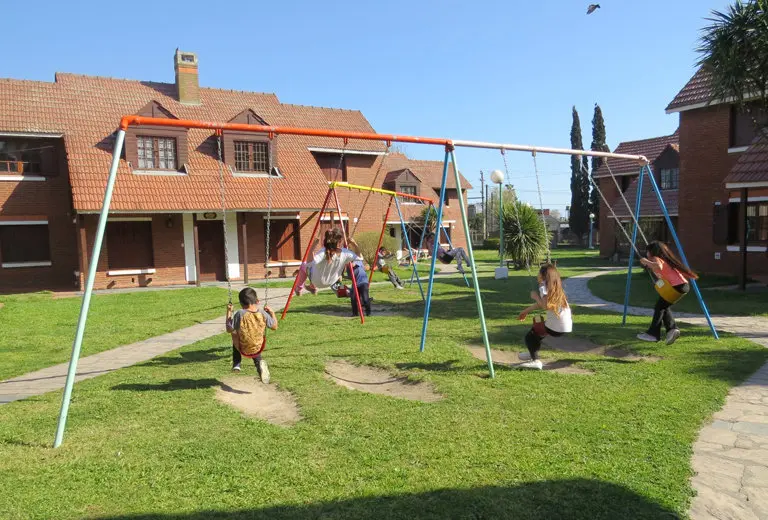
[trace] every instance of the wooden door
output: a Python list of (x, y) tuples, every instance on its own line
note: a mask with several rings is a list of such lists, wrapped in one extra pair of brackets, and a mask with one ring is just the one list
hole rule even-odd
[(221, 221), (209, 221), (203, 220), (197, 222), (198, 230), (198, 234), (200, 266), (200, 277), (201, 281), (226, 281), (226, 276), (225, 272), (224, 237), (223, 230)]
[(275, 261), (282, 261), (297, 260), (301, 258), (301, 254), (299, 250), (298, 220), (273, 220), (271, 224), (270, 237), (270, 260)]

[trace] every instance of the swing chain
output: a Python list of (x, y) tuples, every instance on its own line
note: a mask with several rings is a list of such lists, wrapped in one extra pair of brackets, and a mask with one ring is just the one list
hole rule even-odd
[[(386, 140), (386, 149), (383, 157), (378, 167), (370, 187), (374, 187), (379, 176), (390, 152), (391, 142)], [(367, 194), (362, 206), (357, 220), (354, 224), (352, 235), (354, 235), (359, 224), (361, 220), (366, 206), (373, 192), (369, 191)]]
[(551, 262), (551, 254), (549, 233), (546, 222), (546, 218), (544, 214), (543, 202), (539, 172), (537, 164), (537, 155), (535, 150), (532, 151), (532, 155), (537, 186), (538, 196), (540, 208), (540, 214), (546, 240), (546, 259), (548, 263)]
[[(525, 236), (522, 231), (522, 227), (521, 222), (519, 215), (519, 210), (517, 200), (515, 200), (513, 204), (514, 213), (518, 231), (518, 236), (520, 243), (522, 249), (524, 249), (525, 241)], [(509, 170), (505, 151), (502, 147), (500, 150), (503, 160), (505, 171), (506, 178), (509, 179)], [(529, 276), (529, 281), (533, 276), (531, 269), (530, 263), (526, 261), (525, 265)], [(500, 229), (500, 234), (504, 231)]]
[(222, 146), (222, 133), (219, 129), (216, 133), (217, 139), (219, 170), (219, 179), (222, 215), (222, 221), (224, 241), (225, 275), (228, 292), (228, 303), (232, 305), (232, 285), (229, 270), (229, 254), (228, 231), (227, 217), (226, 198), (226, 190), (224, 176)]
[[(643, 240), (646, 245), (648, 244), (648, 240), (639, 223), (637, 218), (625, 196), (624, 192), (621, 188), (617, 180), (608, 163), (608, 158), (603, 161), (613, 181), (616, 186), (618, 191), (626, 206), (629, 213), (641, 236)], [(644, 175), (643, 174), (642, 170), (640, 175)]]
[(272, 171), (274, 167), (273, 164), (274, 153), (273, 155), (274, 141), (272, 135), (270, 135), (269, 152), (269, 159), (267, 187), (267, 210), (265, 256), (265, 294), (264, 298), (266, 306), (269, 300), (269, 268), (270, 256), (271, 234), (271, 225), (272, 203), (273, 188), (272, 184), (273, 176)]

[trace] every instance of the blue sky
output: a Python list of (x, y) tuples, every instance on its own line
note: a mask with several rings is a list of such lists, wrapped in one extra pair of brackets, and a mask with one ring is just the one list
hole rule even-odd
[[(586, 17), (587, 0), (514, 1), (301, 1), (261, 2), (245, 1), (47, 2), (8, 2), (2, 18), (20, 23), (4, 23), (4, 42), (13, 42), (13, 52), (5, 51), (0, 76), (52, 81), (55, 71), (173, 82), (172, 56), (176, 47), (198, 53), (202, 86), (276, 93), (283, 102), (360, 109), (379, 132), (568, 147), (572, 105), (580, 111), (585, 147), (590, 144), (593, 103), (600, 103), (606, 120), (608, 143), (613, 148), (621, 141), (669, 134), (677, 127), (678, 115), (666, 115), (663, 109), (694, 72), (696, 39), (709, 11), (726, 7), (727, 0), (601, 0), (601, 9)], [(569, 201), (569, 158), (539, 156), (544, 206), (562, 210)], [(479, 171), (504, 167), (498, 151), (458, 149), (459, 169), (479, 188)], [(522, 198), (538, 204), (530, 154), (508, 153), (512, 180)], [(442, 160), (441, 149), (408, 144), (405, 151), (414, 158)]]

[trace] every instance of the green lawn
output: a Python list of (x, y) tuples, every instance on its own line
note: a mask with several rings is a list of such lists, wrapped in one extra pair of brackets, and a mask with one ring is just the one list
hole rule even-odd
[[(190, 288), (164, 291), (133, 292), (93, 296), (82, 351), (83, 356), (93, 354), (176, 330), (223, 315), (226, 311), (226, 290), (218, 288)], [(48, 292), (28, 295), (0, 296), (0, 369), (0, 380), (5, 379), (50, 366), (69, 360), (81, 303), (81, 297), (54, 299)]]
[[(735, 283), (734, 279), (729, 277), (702, 275), (699, 284), (702, 294), (710, 313), (744, 316), (756, 315), (768, 317), (768, 288), (751, 289), (746, 293), (736, 290), (726, 290), (713, 288)], [(622, 270), (603, 275), (589, 281), (589, 289), (596, 295), (608, 301), (624, 304), (627, 270)], [(643, 271), (633, 270), (632, 283), (630, 293), (630, 305), (646, 307), (653, 307), (658, 297), (654, 289), (649, 276)], [(702, 314), (698, 301), (692, 292), (673, 307), (675, 311)]]
[[(270, 337), (267, 353), (274, 381), (296, 396), (304, 420), (286, 429), (248, 418), (213, 399), (222, 377), (229, 375), (230, 346), (224, 334), (139, 365), (76, 384), (64, 447), (51, 450), (60, 392), (0, 406), (0, 519), (87, 518), (174, 520), (209, 519), (494, 518), (654, 519), (684, 517), (692, 491), (689, 485), (691, 447), (699, 428), (723, 402), (729, 388), (743, 380), (768, 359), (768, 350), (732, 336), (713, 342), (706, 329), (684, 328), (683, 337), (670, 348), (636, 342), (633, 335), (647, 325), (647, 318), (629, 318), (630, 327), (620, 327), (618, 316), (575, 308), (575, 334), (603, 343), (663, 356), (657, 364), (549, 351), (546, 356), (574, 360), (595, 375), (520, 372), (500, 367), (494, 380), (488, 379), (485, 364), (467, 354), (466, 344), (481, 344), (473, 294), (459, 277), (437, 279), (426, 353), (418, 353), (422, 306), (417, 290), (396, 291), (384, 285), (371, 289), (378, 305), (396, 306), (398, 316), (372, 316), (363, 326), (351, 319), (322, 315), (324, 311), (349, 307), (329, 293), (295, 299), (290, 315)], [(379, 366), (433, 383), (446, 398), (430, 405), (346, 390), (324, 378), (324, 362), (338, 358)], [(491, 340), (496, 347), (520, 350), (527, 325), (512, 319), (526, 304), (530, 281), (525, 273), (513, 273), (509, 280), (494, 281), (489, 273), (481, 280)], [(208, 306), (218, 309), (222, 298), (211, 292)], [(492, 268), (491, 259), (477, 259), (484, 271)], [(40, 314), (30, 303), (23, 314)], [(254, 377), (252, 366), (238, 377)]]

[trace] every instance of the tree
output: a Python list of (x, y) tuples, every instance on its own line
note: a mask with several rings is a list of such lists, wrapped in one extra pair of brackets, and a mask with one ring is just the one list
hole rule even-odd
[[(378, 232), (360, 232), (355, 237), (356, 241), (361, 250), (361, 254), (364, 260), (370, 267), (376, 261), (377, 246), (379, 241), (380, 233)], [(390, 233), (385, 233), (383, 237), (382, 246), (390, 251), (394, 251), (398, 249), (398, 240), (388, 234)]]
[[(600, 107), (596, 102), (592, 122), (592, 136), (591, 151), (610, 151), (606, 143), (606, 131), (603, 116)], [(590, 210), (595, 216), (595, 222), (599, 224), (600, 206), (600, 196), (593, 187), (590, 192), (589, 204)], [(599, 168), (604, 162), (603, 158), (597, 157), (591, 157), (591, 177), (597, 182), (594, 176)]]
[(503, 205), (504, 247), (505, 256), (514, 260), (518, 268), (527, 267), (537, 265), (539, 261), (545, 257), (548, 248), (549, 232), (543, 224), (538, 211), (528, 204), (523, 202), (512, 202)]
[[(746, 2), (736, 0), (725, 12), (713, 11), (707, 20), (712, 23), (703, 30), (698, 51), (701, 57), (698, 63), (711, 73), (712, 99), (733, 99), (740, 108), (749, 111), (750, 107), (747, 102), (757, 99), (757, 103), (763, 111), (768, 109), (768, 33), (768, 0), (750, 0)], [(756, 124), (758, 118), (753, 115)]]
[[(589, 229), (589, 181), (588, 160), (586, 156), (572, 155), (571, 160), (571, 200), (569, 222), (571, 232), (581, 240)], [(583, 150), (582, 136), (578, 112), (574, 106), (572, 110), (571, 149)]]

